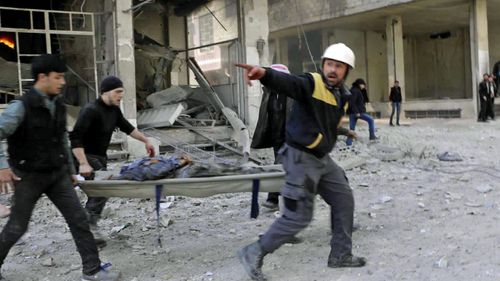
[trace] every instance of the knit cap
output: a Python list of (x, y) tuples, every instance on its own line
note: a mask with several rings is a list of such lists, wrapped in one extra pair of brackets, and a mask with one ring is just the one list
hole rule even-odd
[(101, 94), (115, 89), (123, 87), (123, 82), (117, 77), (113, 76), (109, 76), (102, 80), (100, 87), (100, 92)]

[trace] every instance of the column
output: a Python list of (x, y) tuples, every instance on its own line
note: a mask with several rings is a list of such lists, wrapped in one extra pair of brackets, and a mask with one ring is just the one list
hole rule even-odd
[[(268, 56), (269, 58), (268, 39), (269, 32), (268, 15), (268, 0), (251, 0), (249, 1), (240, 1), (242, 10), (242, 29), (240, 35), (241, 37), (243, 32), (244, 59), (247, 64), (251, 64), (265, 66), (269, 65)], [(253, 86), (247, 87), (247, 93), (244, 98), (243, 103), (246, 109), (244, 114), (246, 122), (249, 128), (253, 133), (258, 117), (258, 113), (260, 105), (262, 92), (260, 83), (254, 81)], [(238, 75), (242, 75), (240, 71)]]
[(482, 78), (482, 74), (490, 72), (489, 61), (488, 30), (487, 0), (473, 0), (470, 13), (470, 34), (472, 78), (472, 99), (475, 115), (477, 116), (479, 108), (478, 91), (478, 85)]
[[(169, 42), (168, 46), (172, 47), (178, 50), (187, 50), (187, 36), (186, 17), (178, 17), (171, 14), (168, 18), (168, 42)], [(178, 57), (174, 61), (172, 67), (171, 78), (171, 82), (172, 86), (184, 85), (188, 85), (188, 70), (186, 61), (188, 57), (188, 52), (182, 52), (177, 55)]]
[[(132, 7), (132, 0), (121, 0), (119, 1), (115, 1), (116, 27), (117, 61), (117, 76), (123, 81), (125, 92), (122, 105), (122, 109), (125, 117), (133, 124), (136, 125), (136, 86), (134, 46), (133, 29), (133, 16), (130, 7)], [(123, 11), (129, 9), (127, 12)]]
[[(395, 80), (398, 80), (401, 88), (402, 93), (403, 101), (405, 101), (405, 81), (404, 60), (403, 37), (402, 19), (401, 16), (389, 16), (386, 20), (386, 31), (387, 51), (388, 73), (388, 81), (390, 86), (392, 86)], [(404, 117), (404, 114), (401, 115)]]

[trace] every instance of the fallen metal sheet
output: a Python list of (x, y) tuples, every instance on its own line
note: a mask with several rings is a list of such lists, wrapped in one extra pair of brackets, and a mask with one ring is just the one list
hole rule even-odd
[(164, 127), (172, 126), (176, 120), (185, 108), (187, 108), (187, 105), (183, 103), (168, 105), (161, 107), (143, 110), (138, 112), (138, 116), (137, 120), (139, 128)]

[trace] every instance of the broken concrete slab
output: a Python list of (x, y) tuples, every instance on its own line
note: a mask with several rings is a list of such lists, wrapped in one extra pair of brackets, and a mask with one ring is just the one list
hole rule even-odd
[(457, 153), (449, 152), (448, 151), (441, 153), (437, 154), (437, 158), (441, 161), (448, 161), (450, 162), (463, 161), (462, 157)]
[(179, 116), (188, 106), (184, 103), (180, 103), (176, 104), (173, 104), (160, 107), (143, 110), (138, 112), (138, 116), (137, 120), (138, 124), (138, 128), (148, 128), (167, 127), (173, 125), (176, 120)]
[(189, 96), (193, 94), (193, 90), (186, 86), (183, 87), (179, 86), (175, 86), (170, 88), (157, 92), (150, 94), (146, 99), (148, 104), (154, 108), (161, 107), (165, 105), (175, 104), (186, 100)]

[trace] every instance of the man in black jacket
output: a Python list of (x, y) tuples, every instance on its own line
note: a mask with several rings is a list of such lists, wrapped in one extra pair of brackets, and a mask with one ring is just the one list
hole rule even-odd
[(483, 80), (479, 85), (479, 93), (480, 107), (480, 111), (478, 117), (478, 122), (487, 122), (487, 118), (489, 114), (489, 103), (491, 103), (490, 97), (491, 93), (491, 89), (489, 81), (489, 74), (485, 73), (483, 76)]
[[(124, 118), (119, 106), (124, 94), (123, 82), (118, 78), (114, 76), (108, 76), (101, 82), (100, 89), (101, 96), (94, 102), (87, 104), (81, 111), (74, 127), (70, 135), (72, 151), (78, 162), (79, 172), (83, 177), (90, 177), (94, 170), (107, 170), (107, 157), (106, 152), (111, 140), (112, 134), (117, 127), (123, 132), (144, 143), (147, 152), (152, 158), (155, 154), (154, 148), (147, 138)], [(102, 197), (89, 197), (86, 204), (86, 209), (90, 217), (90, 228), (94, 235), (100, 247), (107, 245), (104, 237), (100, 232), (97, 225), (108, 198)]]
[[(278, 164), (282, 162), (278, 154), (278, 150), (281, 148), (285, 141), (285, 124), (293, 103), (292, 99), (286, 97), (286, 95), (281, 95), (263, 86), (263, 94), (259, 112), (259, 116), (254, 134), (252, 139), (251, 148), (257, 149), (268, 148), (273, 148), (274, 156), (274, 163)], [(279, 192), (269, 192), (267, 200), (261, 205), (271, 210), (277, 210), (279, 205)], [(290, 74), (288, 68), (282, 64), (272, 64), (270, 68), (283, 73)]]
[(493, 120), (495, 120), (495, 113), (494, 109), (495, 103), (495, 98), (497, 90), (493, 75), (491, 73), (488, 77), (487, 88), (488, 97), (486, 111), (486, 115), (487, 119), (489, 117)]
[(236, 65), (245, 69), (245, 80), (259, 80), (264, 86), (293, 98), (294, 104), (286, 125), (286, 136), (285, 145), (278, 151), (283, 160), (283, 166), (286, 172), (285, 179), (286, 183), (281, 192), (284, 198), (284, 212), (259, 240), (239, 250), (238, 256), (246, 271), (253, 280), (266, 280), (261, 270), (264, 256), (273, 252), (308, 225), (312, 221), (315, 196), (318, 192), (330, 206), (332, 229), (331, 250), (328, 260), (328, 267), (357, 267), (365, 265), (366, 259), (352, 255), (352, 234), (354, 203), (353, 195), (344, 171), (331, 158), (329, 154), (334, 146), (339, 133), (354, 137), (355, 133), (339, 126), (349, 94), (344, 87), (344, 81), (350, 69), (354, 68), (355, 54), (345, 45), (340, 43), (328, 46), (322, 57), (323, 73), (308, 73), (299, 76), (289, 75), (266, 68), (243, 64)]
[(400, 115), (402, 99), (401, 89), (399, 85), (399, 82), (396, 80), (393, 87), (391, 87), (390, 92), (389, 100), (390, 100), (392, 106), (392, 110), (390, 118), (390, 126), (394, 126), (393, 121), (392, 122), (393, 118), (395, 111), (396, 113), (396, 125), (400, 125), (399, 121), (400, 119)]
[(7, 223), (0, 235), (0, 265), (2, 264), (10, 249), (20, 238), (26, 232), (33, 209), (39, 198), (44, 194), (50, 199), (63, 215), (68, 225), (83, 263), (83, 273), (82, 280), (100, 280), (113, 281), (119, 279), (119, 274), (106, 271), (101, 266), (95, 241), (90, 231), (87, 217), (73, 188), (72, 179), (75, 180), (75, 172), (68, 142), (66, 127), (66, 107), (58, 96), (65, 83), (64, 74), (66, 66), (60, 59), (52, 55), (43, 55), (34, 59), (32, 65), (32, 72), (35, 83), (33, 88), (29, 92), (13, 102), (7, 107), (0, 118), (0, 139), (7, 139), (8, 144), (9, 164), (3, 151), (0, 147), (0, 179), (2, 187), (14, 183), (14, 200), (11, 214)]
[[(376, 140), (377, 138), (375, 134), (375, 126), (373, 118), (368, 114), (367, 115), (366, 110), (364, 96), (367, 96), (366, 85), (365, 80), (359, 78), (354, 81), (350, 90), (351, 94), (351, 98), (348, 105), (347, 114), (349, 114), (349, 118), (350, 130), (355, 130), (356, 124), (358, 119), (361, 119), (367, 122), (369, 126), (369, 140)], [(352, 145), (352, 138), (347, 138), (346, 144), (349, 146)]]

